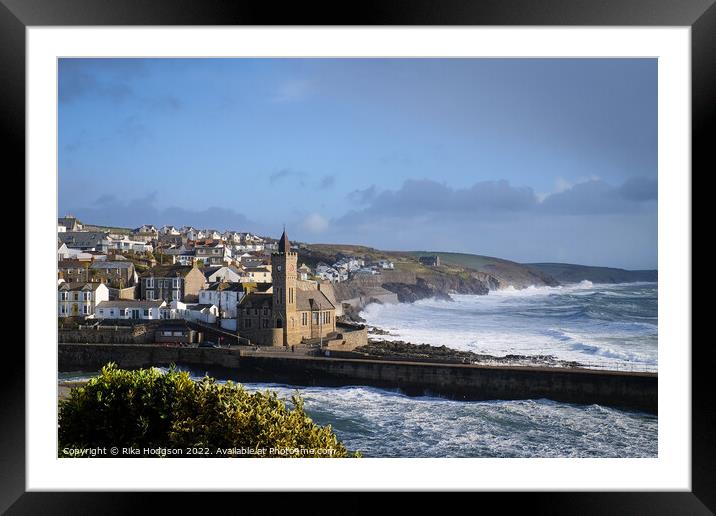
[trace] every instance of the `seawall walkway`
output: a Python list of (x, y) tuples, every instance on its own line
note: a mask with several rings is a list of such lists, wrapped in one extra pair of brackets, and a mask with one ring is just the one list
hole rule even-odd
[(365, 385), (388, 388), (398, 388), (410, 395), (440, 395), (459, 400), (521, 399), (545, 398), (570, 403), (603, 405), (657, 413), (658, 378), (656, 373), (596, 370), (573, 368), (553, 368), (433, 363), (307, 356), (283, 351), (269, 351), (251, 352), (240, 347), (221, 348), (172, 347), (161, 345), (121, 345), (60, 343), (59, 348), (59, 371), (94, 371), (111, 361), (127, 369), (153, 366), (184, 365), (201, 374), (247, 382), (271, 382), (310, 386)]

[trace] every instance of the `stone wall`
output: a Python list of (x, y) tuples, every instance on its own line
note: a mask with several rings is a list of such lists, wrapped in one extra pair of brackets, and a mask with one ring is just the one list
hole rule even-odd
[(134, 326), (103, 326), (96, 328), (88, 327), (84, 327), (80, 329), (58, 329), (58, 341), (61, 343), (90, 343), (113, 344), (145, 344), (154, 342), (154, 333), (156, 329), (156, 325), (139, 324)]
[(367, 328), (362, 325), (348, 325), (341, 323), (337, 323), (336, 330), (338, 337), (327, 342), (326, 348), (333, 351), (352, 351), (357, 347), (362, 346), (367, 344)]
[(656, 374), (598, 371), (579, 369), (512, 367), (498, 367), (452, 364), (432, 364), (407, 362), (298, 356), (288, 353), (284, 356), (253, 354), (242, 354), (239, 348), (188, 348), (139, 345), (59, 344), (59, 371), (94, 371), (111, 360), (124, 368), (134, 368), (175, 364), (197, 367), (197, 372), (247, 382), (283, 382), (296, 385), (370, 385), (389, 388), (399, 388), (410, 395), (437, 394), (464, 400), (515, 399), (536, 399), (545, 398), (569, 403), (596, 404), (636, 409), (653, 413), (657, 412), (658, 379)]

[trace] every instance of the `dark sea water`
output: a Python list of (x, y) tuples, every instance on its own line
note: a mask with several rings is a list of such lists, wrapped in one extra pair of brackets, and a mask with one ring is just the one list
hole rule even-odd
[[(318, 424), (331, 426), (350, 450), (359, 450), (368, 457), (657, 457), (657, 416), (594, 405), (575, 405), (542, 400), (464, 402), (432, 397), (409, 397), (399, 392), (363, 386), (299, 388), (307, 411)], [(595, 367), (657, 370), (657, 284), (603, 285), (582, 284), (569, 287), (492, 292), (487, 296), (455, 296), (455, 303), (428, 300), (408, 305), (371, 305), (363, 312), (368, 322), (389, 330), (404, 340), (449, 346), (497, 355), (511, 354), (552, 354), (557, 357), (591, 364)], [(287, 401), (297, 390), (293, 386), (263, 383), (244, 385), (251, 390), (276, 390)], [(61, 378), (85, 377), (89, 375), (66, 373)], [(201, 371), (191, 371), (196, 378), (203, 376)]]

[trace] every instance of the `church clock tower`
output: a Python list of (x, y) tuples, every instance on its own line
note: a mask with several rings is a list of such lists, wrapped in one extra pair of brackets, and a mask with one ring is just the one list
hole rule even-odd
[(283, 345), (287, 346), (300, 343), (301, 339), (298, 315), (296, 308), (297, 276), (297, 253), (292, 251), (285, 229), (278, 243), (278, 251), (271, 256), (273, 289), (273, 330), (283, 329)]

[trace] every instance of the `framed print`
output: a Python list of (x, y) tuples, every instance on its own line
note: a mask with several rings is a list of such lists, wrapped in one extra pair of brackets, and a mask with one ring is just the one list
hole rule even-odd
[(252, 491), (523, 491), (533, 507), (553, 512), (709, 513), (713, 508), (713, 409), (705, 349), (691, 342), (691, 167), (705, 168), (712, 160), (705, 134), (712, 121), (715, 8), (708, 2), (603, 4), (550, 2), (526, 10), (526, 3), (377, 5), (348, 19), (325, 12), (319, 23), (305, 11), (270, 13), (243, 5), (153, 3), (150, 7), (2, 0), (2, 66), (8, 149), (26, 173), (25, 353), (14, 347), (3, 411), (3, 510), (36, 513), (41, 507), (131, 510), (148, 497), (101, 492)]

